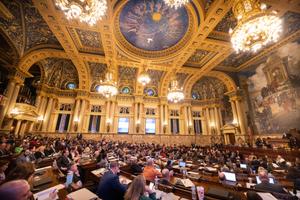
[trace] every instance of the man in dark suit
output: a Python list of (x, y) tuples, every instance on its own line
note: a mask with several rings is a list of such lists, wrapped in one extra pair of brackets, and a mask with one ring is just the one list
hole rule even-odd
[(259, 178), (261, 182), (261, 183), (258, 184), (254, 186), (255, 189), (268, 192), (285, 193), (286, 193), (284, 189), (281, 185), (277, 184), (275, 184), (269, 183), (269, 181), (268, 172), (265, 170), (259, 172)]
[(57, 165), (60, 171), (65, 174), (67, 173), (71, 165), (71, 159), (69, 157), (69, 151), (66, 149), (62, 151), (62, 155), (57, 159)]
[(118, 173), (120, 172), (118, 163), (117, 162), (114, 162), (110, 163), (110, 170), (103, 175), (99, 183), (97, 190), (97, 195), (103, 200), (122, 200), (124, 199), (124, 195), (126, 191), (127, 188), (126, 185), (121, 184), (119, 178)]

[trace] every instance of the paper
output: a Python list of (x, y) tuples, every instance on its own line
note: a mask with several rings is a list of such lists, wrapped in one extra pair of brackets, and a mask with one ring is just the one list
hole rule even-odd
[(100, 169), (93, 170), (92, 173), (97, 176), (101, 174), (103, 175), (107, 170), (108, 169), (102, 168), (98, 168)]
[(190, 187), (194, 186), (193, 182), (189, 179), (180, 179), (180, 182), (186, 187)]
[(51, 169), (53, 167), (51, 166), (47, 166), (45, 167), (36, 169), (35, 172), (39, 172), (44, 170)]
[[(49, 198), (49, 194), (55, 190), (57, 190), (57, 191), (66, 187), (62, 184), (58, 184), (60, 185), (57, 185), (42, 191), (35, 194), (34, 195), (34, 199), (43, 200), (45, 200)], [(57, 199), (59, 199), (57, 195), (56, 198)]]
[(275, 168), (279, 168), (279, 166), (277, 164), (273, 163), (272, 162), (272, 166)]
[(121, 175), (119, 177), (121, 183), (126, 184), (126, 185), (132, 182), (133, 181)]
[(277, 200), (277, 198), (275, 198), (272, 194), (268, 193), (263, 193), (257, 192), (258, 195), (264, 200)]
[(98, 197), (97, 195), (91, 192), (87, 189), (85, 188), (81, 188), (83, 189), (78, 190), (67, 195), (68, 198), (72, 198), (72, 200), (90, 200), (97, 199)]
[(215, 171), (213, 172), (217, 171), (217, 169), (212, 167), (208, 167), (204, 168), (207, 169), (209, 171)]
[(175, 195), (172, 193), (166, 193), (162, 191), (158, 190), (155, 190), (156, 195), (156, 199), (167, 200), (179, 200), (180, 198), (180, 197)]

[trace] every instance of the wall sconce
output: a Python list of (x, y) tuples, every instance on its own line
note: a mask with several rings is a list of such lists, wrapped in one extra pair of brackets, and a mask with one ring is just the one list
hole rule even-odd
[(166, 133), (168, 123), (167, 122), (166, 120), (163, 124), (163, 133)]
[(18, 109), (18, 108), (15, 108), (11, 110), (10, 114), (13, 118), (21, 113), (20, 112)]
[(136, 132), (139, 133), (140, 125), (140, 120), (137, 120), (136, 125)]
[(211, 132), (212, 130), (212, 135), (216, 134), (215, 133), (215, 123), (211, 122), (210, 124)]
[(110, 130), (110, 126), (112, 122), (112, 118), (111, 120), (110, 118), (106, 120), (107, 130), (108, 133)]
[(232, 122), (233, 125), (238, 126), (238, 122), (235, 118)]
[(192, 130), (192, 122), (189, 122), (188, 125), (188, 133), (191, 134)]
[(77, 132), (78, 127), (79, 119), (77, 116), (75, 119), (74, 117), (75, 128), (75, 132)]

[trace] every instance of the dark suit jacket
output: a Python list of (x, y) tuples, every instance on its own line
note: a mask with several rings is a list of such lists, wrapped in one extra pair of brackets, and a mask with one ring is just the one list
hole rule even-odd
[(274, 184), (262, 182), (263, 183), (258, 184), (254, 186), (255, 189), (264, 191), (269, 192), (284, 193), (286, 193), (281, 185), (277, 184)]
[[(60, 156), (57, 160), (57, 165), (60, 170), (61, 170), (62, 166), (63, 168), (67, 168), (67, 169), (71, 166), (71, 162), (70, 161), (67, 157), (63, 156)], [(66, 171), (61, 171), (64, 172), (68, 172)]]
[(123, 200), (126, 190), (126, 186), (120, 183), (119, 178), (118, 176), (114, 174), (110, 171), (107, 171), (102, 177), (99, 183), (97, 190), (97, 195), (103, 200)]
[(143, 170), (141, 166), (137, 164), (132, 164), (131, 163), (130, 168), (131, 173), (135, 174), (139, 174), (143, 172)]

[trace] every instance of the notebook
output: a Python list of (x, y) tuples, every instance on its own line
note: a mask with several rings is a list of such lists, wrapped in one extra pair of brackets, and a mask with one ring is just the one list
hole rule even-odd
[(72, 199), (73, 200), (93, 200), (98, 199), (98, 196), (87, 189), (85, 188), (81, 188), (83, 189), (78, 190), (67, 195), (67, 197)]

